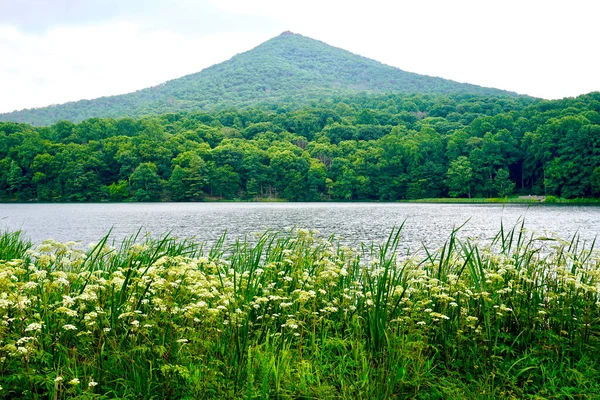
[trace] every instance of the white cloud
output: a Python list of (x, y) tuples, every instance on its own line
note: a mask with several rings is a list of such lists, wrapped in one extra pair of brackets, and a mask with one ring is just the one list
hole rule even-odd
[(0, 64), (0, 113), (17, 109), (28, 108), (130, 92), (198, 71), (248, 49), (268, 38), (253, 34), (227, 33), (227, 32), (201, 36), (189, 36), (166, 30), (149, 30), (135, 24), (123, 22), (113, 22), (104, 24), (81, 27), (57, 27), (39, 35), (25, 34), (13, 27), (0, 27), (0, 60), (11, 60)]
[(572, 96), (600, 89), (599, 58), (596, 49), (596, 17), (599, 8), (595, 0), (548, 1), (532, 0), (477, 1), (471, 0), (368, 1), (308, 0), (297, 2), (269, 0), (210, 0), (206, 1), (176, 0), (171, 5), (156, 1), (151, 8), (141, 8), (124, 20), (51, 26), (38, 32), (0, 23), (0, 112), (129, 92), (195, 72), (253, 47), (287, 29), (409, 71), (549, 98)]

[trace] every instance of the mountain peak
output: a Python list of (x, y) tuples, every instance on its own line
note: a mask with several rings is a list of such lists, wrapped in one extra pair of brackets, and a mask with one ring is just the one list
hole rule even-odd
[(204, 110), (208, 111), (229, 107), (241, 107), (262, 103), (276, 103), (283, 102), (301, 104), (334, 96), (355, 94), (359, 92), (374, 93), (428, 93), (445, 94), (458, 93), (488, 95), (517, 95), (501, 90), (488, 88), (407, 72), (329, 45), (323, 42), (285, 30), (279, 35), (246, 52), (239, 54), (224, 62), (207, 68), (199, 72), (128, 94), (74, 102), (37, 109), (18, 111), (0, 115), (0, 121), (27, 122), (36, 125), (50, 124), (62, 119), (78, 122), (93, 117), (110, 117), (137, 116), (184, 111)]

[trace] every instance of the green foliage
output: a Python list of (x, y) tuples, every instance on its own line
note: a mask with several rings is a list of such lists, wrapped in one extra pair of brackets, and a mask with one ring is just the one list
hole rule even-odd
[(513, 193), (515, 186), (514, 182), (510, 181), (509, 176), (509, 172), (505, 169), (498, 170), (494, 179), (494, 185), (499, 196), (504, 197), (508, 196)]
[(435, 251), (424, 248), (405, 256), (398, 251), (403, 229), (395, 229), (384, 245), (364, 245), (359, 252), (305, 230), (265, 233), (251, 242), (240, 239), (226, 246), (224, 236), (205, 252), (202, 245), (165, 238), (155, 240), (132, 237), (114, 248), (106, 237), (85, 253), (72, 242), (63, 244), (48, 240), (32, 248), (15, 233), (0, 234), (0, 398), (463, 398), (467, 399), (514, 398), (595, 398), (600, 388), (599, 263), (600, 253), (576, 240), (530, 236), (522, 225), (506, 230), (502, 227), (491, 246), (463, 241), (456, 229), (443, 247)]
[(124, 180), (120, 180), (120, 181), (112, 183), (108, 188), (109, 195), (111, 201), (117, 202), (126, 200), (129, 196), (129, 186), (128, 182)]
[[(340, 97), (317, 105), (288, 110), (257, 108), (229, 109), (217, 112), (176, 113), (138, 119), (92, 119), (78, 124), (62, 121), (48, 128), (35, 128), (27, 124), (0, 123), (0, 201), (199, 201), (216, 199), (314, 201), (331, 200), (391, 201), (426, 198), (461, 197), (489, 198), (516, 195), (548, 195), (567, 199), (600, 197), (600, 126), (595, 123), (600, 106), (597, 92), (577, 98), (544, 102), (530, 99), (465, 95), (362, 95)], [(447, 112), (440, 113), (440, 104)]]
[(451, 162), (447, 174), (446, 183), (449, 189), (449, 193), (451, 197), (458, 197), (464, 195), (471, 197), (471, 192), (472, 170), (471, 165), (467, 157), (461, 156)]
[(26, 252), (31, 248), (33, 244), (28, 240), (25, 239), (21, 231), (11, 232), (5, 232), (0, 232), (0, 260), (10, 260), (25, 257)]
[(134, 198), (138, 201), (154, 201), (159, 199), (161, 188), (161, 182), (157, 172), (157, 166), (153, 163), (141, 163), (132, 173), (129, 179), (129, 184), (134, 194)]

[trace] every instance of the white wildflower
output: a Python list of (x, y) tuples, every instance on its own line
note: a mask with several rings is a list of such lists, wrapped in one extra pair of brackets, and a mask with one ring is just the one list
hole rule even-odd
[(63, 295), (63, 299), (62, 303), (64, 307), (70, 307), (75, 304), (75, 299), (67, 295)]
[(28, 325), (25, 330), (26, 332), (30, 331), (34, 331), (36, 332), (41, 330), (42, 328), (42, 324), (40, 323), (32, 323)]
[(77, 327), (71, 324), (66, 324), (62, 326), (63, 329), (67, 331), (69, 330), (73, 330), (73, 331), (77, 330)]
[(37, 287), (38, 285), (38, 283), (37, 282), (29, 281), (24, 286), (25, 289), (33, 289)]
[(33, 337), (22, 337), (15, 343), (17, 346), (21, 345), (26, 344), (31, 341), (35, 340), (35, 338)]

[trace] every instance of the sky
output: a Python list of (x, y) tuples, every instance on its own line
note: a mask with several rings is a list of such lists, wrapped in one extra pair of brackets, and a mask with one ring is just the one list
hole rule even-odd
[(600, 90), (600, 54), (598, 47), (597, 17), (600, 13), (600, 2), (596, 0), (501, 0), (344, 0), (0, 0), (0, 113), (10, 111), (131, 92), (199, 71), (252, 48), (284, 31), (289, 30), (407, 71), (507, 90), (547, 99), (570, 97)]

